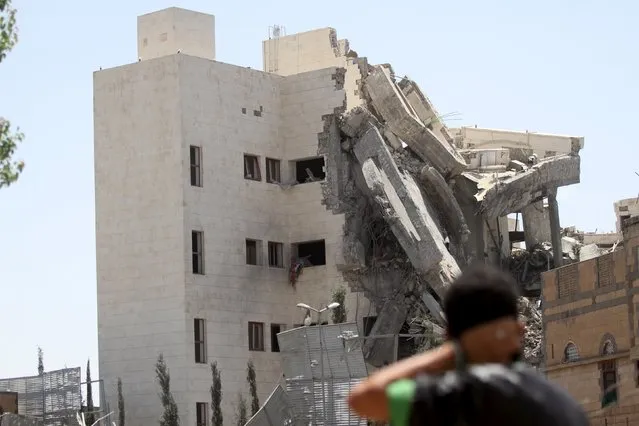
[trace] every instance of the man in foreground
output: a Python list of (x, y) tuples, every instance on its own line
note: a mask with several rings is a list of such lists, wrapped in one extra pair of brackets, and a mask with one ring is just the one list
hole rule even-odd
[(462, 425), (519, 426), (585, 426), (589, 424), (584, 411), (567, 393), (516, 360), (521, 358), (524, 325), (518, 320), (517, 295), (512, 277), (488, 266), (482, 265), (468, 270), (451, 286), (444, 301), (444, 310), (447, 320), (447, 341), (437, 348), (381, 369), (355, 388), (349, 397), (349, 406), (361, 416), (373, 420), (390, 421), (393, 426), (417, 425), (450, 426)]

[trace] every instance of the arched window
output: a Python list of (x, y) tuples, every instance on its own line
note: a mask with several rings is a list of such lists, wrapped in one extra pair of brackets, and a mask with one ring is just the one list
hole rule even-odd
[(574, 362), (579, 360), (579, 352), (577, 347), (574, 343), (570, 342), (566, 346), (564, 350), (564, 362)]

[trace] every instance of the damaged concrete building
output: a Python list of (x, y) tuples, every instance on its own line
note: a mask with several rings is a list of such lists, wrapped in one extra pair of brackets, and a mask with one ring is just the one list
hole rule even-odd
[[(143, 425), (156, 420), (160, 409), (153, 373), (153, 361), (162, 351), (172, 374), (171, 388), (185, 423), (207, 424), (210, 379), (208, 363), (215, 360), (222, 373), (225, 417), (234, 415), (232, 396), (245, 388), (246, 361), (254, 361), (262, 401), (281, 378), (277, 333), (304, 322), (296, 303), (325, 306), (336, 286), (346, 286), (348, 318), (370, 337), (439, 330), (445, 322), (439, 303), (447, 287), (466, 265), (474, 261), (489, 262), (513, 271), (527, 296), (539, 296), (539, 273), (571, 260), (562, 247), (556, 194), (559, 187), (579, 183), (583, 138), (470, 127), (450, 129), (415, 80), (395, 75), (391, 64), (370, 64), (330, 27), (287, 36), (277, 27), (263, 44), (264, 71), (216, 62), (214, 16), (172, 8), (138, 17), (138, 61), (94, 73), (96, 222), (100, 372), (113, 407), (117, 377), (122, 377), (129, 425)], [(541, 323), (535, 299), (523, 299), (522, 312), (530, 323), (529, 360), (540, 358)], [(392, 340), (370, 338), (363, 346), (368, 364), (379, 367), (397, 356)], [(421, 344), (407, 338), (401, 346)]]

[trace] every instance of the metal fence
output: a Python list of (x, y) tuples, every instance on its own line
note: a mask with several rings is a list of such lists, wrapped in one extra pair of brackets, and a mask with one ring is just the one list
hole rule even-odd
[(41, 419), (33, 418), (22, 416), (10, 413), (0, 415), (0, 426), (42, 426), (43, 424)]
[(350, 350), (347, 344), (349, 338), (357, 335), (357, 325), (353, 323), (338, 324), (296, 328), (277, 334), (282, 357), (282, 368), (284, 373), (286, 393), (301, 423), (307, 425), (366, 425), (366, 421), (354, 415), (347, 406), (346, 399), (351, 389), (365, 378), (368, 373), (361, 350)]
[(17, 393), (18, 414), (28, 419), (36, 418), (41, 419), (44, 425), (57, 425), (72, 424), (75, 420), (76, 413), (80, 411), (82, 403), (81, 382), (81, 368), (68, 368), (65, 369), (47, 372), (40, 376), (33, 376), (14, 378), (0, 379), (0, 392), (12, 392)]
[(286, 392), (279, 384), (265, 402), (258, 412), (247, 422), (245, 426), (292, 426), (300, 423), (295, 422), (298, 417), (295, 412), (291, 402)]
[(377, 361), (382, 365), (388, 364), (413, 354), (417, 348), (422, 349), (428, 346), (432, 336), (424, 334), (403, 334), (368, 336), (359, 336), (356, 323), (344, 323), (342, 324), (300, 327), (277, 334), (282, 359), (283, 383), (278, 385), (258, 412), (248, 421), (247, 426), (309, 426), (366, 426), (368, 422), (351, 412), (347, 404), (347, 396), (354, 387), (368, 376), (367, 364), (364, 359), (363, 348), (374, 348), (378, 354)]

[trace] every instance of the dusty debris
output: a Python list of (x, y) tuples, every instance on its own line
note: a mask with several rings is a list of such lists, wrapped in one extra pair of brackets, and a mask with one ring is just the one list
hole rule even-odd
[[(391, 65), (358, 67), (361, 72), (356, 93), (361, 99), (353, 109), (337, 111), (334, 116), (326, 116), (325, 131), (319, 137), (319, 153), (326, 155), (327, 173), (323, 185), (324, 203), (328, 209), (345, 215), (342, 274), (353, 290), (362, 291), (375, 307), (378, 318), (370, 334), (393, 334), (409, 328), (442, 330), (445, 323), (440, 304), (447, 287), (469, 263), (492, 258), (515, 276), (525, 295), (539, 297), (540, 273), (555, 266), (553, 247), (544, 240), (549, 236), (562, 247), (556, 214), (536, 217), (527, 216), (527, 223), (550, 230), (533, 235), (530, 228), (525, 242), (534, 241), (527, 250), (508, 244), (512, 232), (500, 224), (508, 214), (519, 212), (547, 197), (554, 197), (557, 187), (579, 182), (580, 168), (579, 150), (583, 145), (583, 138), (553, 137), (567, 148), (538, 155), (539, 148), (526, 143), (540, 139), (547, 142), (549, 135), (496, 131), (507, 141), (490, 140), (486, 129), (470, 132), (449, 130), (429, 100), (414, 81), (404, 78), (397, 84)], [(527, 359), (540, 359), (541, 313), (533, 302), (522, 302), (522, 312), (530, 328), (526, 342)], [(367, 361), (375, 365), (388, 358), (389, 344), (382, 339), (370, 339), (364, 346)], [(559, 261), (575, 261), (574, 250), (559, 249)], [(481, 139), (482, 147), (474, 148), (474, 141), (465, 140), (466, 133)]]

